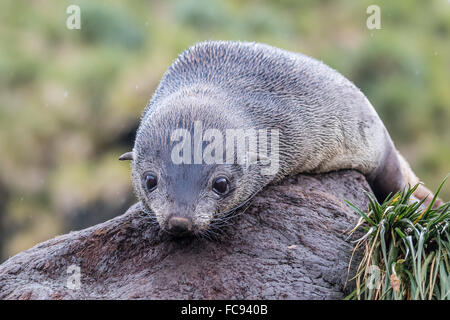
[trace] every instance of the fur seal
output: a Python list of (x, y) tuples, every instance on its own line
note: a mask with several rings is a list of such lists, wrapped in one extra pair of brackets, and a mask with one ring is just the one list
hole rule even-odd
[[(383, 200), (387, 195), (420, 182), (405, 160), (397, 151), (385, 127), (367, 98), (354, 84), (332, 68), (310, 57), (258, 43), (219, 41), (209, 41), (196, 44), (183, 52), (169, 68), (145, 109), (137, 132), (133, 150), (121, 156), (119, 160), (132, 160), (132, 175), (135, 192), (148, 212), (154, 215), (162, 230), (180, 234), (212, 235), (224, 225), (232, 214), (267, 184), (298, 173), (322, 173), (342, 169), (355, 169), (364, 174), (378, 199)], [(228, 163), (220, 153), (225, 142), (219, 136), (226, 135), (230, 129), (254, 133), (277, 133), (265, 139), (257, 139), (258, 149), (266, 142), (275, 142), (267, 153), (247, 151), (245, 161), (236, 161), (238, 156), (226, 148)], [(198, 155), (203, 156), (213, 142), (216, 148), (210, 155), (218, 161), (189, 161)], [(262, 175), (262, 168), (267, 161), (277, 163), (276, 171)], [(432, 193), (421, 185), (414, 194), (421, 200)], [(236, 131), (241, 138), (246, 133)], [(181, 148), (182, 152), (174, 152), (174, 148)], [(210, 132), (207, 138), (201, 135)], [(277, 157), (267, 157), (268, 153)]]

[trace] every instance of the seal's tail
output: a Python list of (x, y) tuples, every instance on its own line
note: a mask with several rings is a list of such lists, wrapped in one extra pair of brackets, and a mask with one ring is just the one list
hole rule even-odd
[[(401, 154), (397, 150), (398, 158), (400, 163), (401, 171), (403, 178), (407, 186), (408, 185), (413, 186), (420, 182), (418, 178), (414, 173), (408, 163)], [(420, 184), (413, 194), (417, 199), (421, 200), (426, 198), (424, 203), (427, 207), (431, 202), (434, 196), (432, 192), (422, 184)], [(440, 198), (437, 198), (434, 204), (434, 207), (438, 207), (444, 203)]]

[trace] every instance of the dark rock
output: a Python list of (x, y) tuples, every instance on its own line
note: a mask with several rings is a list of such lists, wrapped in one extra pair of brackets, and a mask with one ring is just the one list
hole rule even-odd
[[(344, 288), (348, 275), (347, 271), (353, 246), (343, 231), (355, 225), (359, 217), (344, 204), (343, 199), (347, 199), (361, 208), (367, 208), (367, 201), (362, 189), (370, 190), (365, 178), (355, 171), (342, 171), (319, 175), (300, 175), (284, 180), (281, 184), (269, 186), (255, 197), (250, 207), (235, 218), (224, 234), (214, 241), (203, 239), (186, 239), (170, 240), (160, 233), (150, 217), (143, 212), (139, 203), (131, 207), (125, 214), (90, 228), (60, 236), (40, 244), (9, 259), (0, 266), (0, 299), (223, 299), (341, 299), (348, 293), (351, 283)], [(72, 265), (80, 267), (81, 289), (68, 288)], [(357, 255), (352, 261), (351, 275), (359, 261)]]

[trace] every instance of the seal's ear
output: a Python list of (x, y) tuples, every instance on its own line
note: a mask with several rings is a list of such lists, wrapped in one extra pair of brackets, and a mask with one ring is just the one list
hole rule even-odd
[(128, 160), (133, 160), (134, 156), (132, 150), (131, 152), (127, 152), (121, 155), (121, 156), (117, 159), (121, 161)]

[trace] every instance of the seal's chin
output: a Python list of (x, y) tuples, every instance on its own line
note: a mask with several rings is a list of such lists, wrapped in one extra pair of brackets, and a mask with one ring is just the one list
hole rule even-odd
[(167, 231), (169, 236), (174, 239), (184, 238), (188, 238), (196, 236), (195, 235), (195, 233), (189, 231), (181, 232), (174, 232), (169, 230)]

